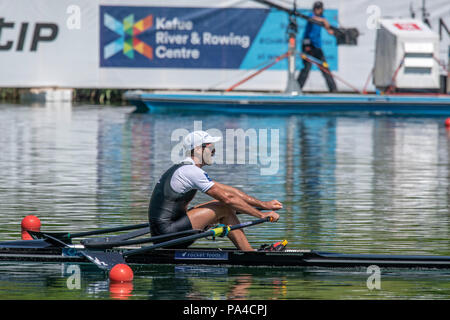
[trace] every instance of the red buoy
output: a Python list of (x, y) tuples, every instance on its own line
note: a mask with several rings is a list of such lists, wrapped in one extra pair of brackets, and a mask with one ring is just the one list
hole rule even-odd
[(24, 218), (23, 219), (21, 223), (22, 230), (29, 231), (40, 231), (41, 223), (40, 219), (33, 215), (29, 215)]
[(128, 265), (124, 264), (117, 264), (110, 270), (109, 277), (111, 281), (120, 282), (129, 282), (133, 280), (134, 275), (132, 270)]
[(445, 126), (448, 128), (450, 128), (450, 118), (447, 118), (445, 121)]

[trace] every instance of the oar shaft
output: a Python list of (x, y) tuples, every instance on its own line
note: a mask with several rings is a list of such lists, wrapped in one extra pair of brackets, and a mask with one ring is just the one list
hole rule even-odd
[(97, 240), (96, 238), (92, 239), (87, 239), (81, 243), (87, 248), (96, 249), (103, 249), (131, 245), (140, 244), (171, 239), (180, 237), (187, 236), (194, 234), (199, 234), (200, 230), (193, 229), (174, 233), (167, 234), (140, 239), (132, 240), (124, 240), (120, 241), (110, 240), (106, 238), (108, 240), (102, 239)]
[(78, 233), (68, 234), (68, 238), (72, 238), (83, 237), (87, 236), (103, 234), (115, 232), (131, 230), (136, 229), (144, 228), (149, 226), (149, 223), (145, 223), (143, 224), (133, 225), (118, 227), (103, 229), (90, 231), (82, 232)]
[[(206, 231), (199, 234), (189, 236), (175, 239), (149, 246), (138, 249), (128, 251), (122, 254), (125, 257), (140, 254), (160, 248), (165, 247), (169, 247), (175, 245), (192, 241), (210, 236), (215, 236), (218, 228)], [(263, 218), (235, 225), (229, 227), (230, 231), (247, 227), (266, 222), (271, 220), (269, 216), (265, 218)], [(221, 229), (226, 228), (224, 227), (220, 227)]]
[[(138, 229), (145, 228), (150, 226), (149, 223), (145, 223), (141, 224), (116, 227), (103, 229), (83, 232), (77, 233), (45, 233), (47, 234), (60, 239), (64, 238), (66, 239), (70, 239), (84, 237), (88, 236), (104, 234), (123, 231)], [(265, 209), (259, 208), (256, 209), (260, 210), (264, 210)]]

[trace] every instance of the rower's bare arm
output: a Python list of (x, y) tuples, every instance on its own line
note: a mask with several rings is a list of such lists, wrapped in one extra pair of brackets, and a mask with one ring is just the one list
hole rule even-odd
[(220, 201), (231, 207), (237, 211), (241, 212), (255, 217), (262, 218), (269, 216), (273, 218), (273, 221), (277, 221), (279, 219), (279, 215), (273, 211), (269, 212), (262, 212), (247, 203), (239, 194), (235, 192), (223, 185), (219, 183), (215, 182), (214, 185), (205, 193), (207, 194), (215, 199)]
[(216, 182), (214, 184), (206, 193), (207, 194), (215, 199), (220, 201), (232, 207), (236, 210), (240, 212), (244, 213), (260, 218), (264, 217), (263, 213), (251, 206), (245, 201), (235, 192), (226, 186)]
[[(236, 188), (227, 185), (221, 184), (220, 185), (220, 186), (228, 191), (236, 194), (236, 195), (240, 197), (251, 206), (262, 209), (271, 210), (278, 210), (282, 208), (282, 204), (277, 200), (267, 201), (262, 201), (255, 198), (251, 196)], [(215, 184), (219, 184), (216, 181)]]

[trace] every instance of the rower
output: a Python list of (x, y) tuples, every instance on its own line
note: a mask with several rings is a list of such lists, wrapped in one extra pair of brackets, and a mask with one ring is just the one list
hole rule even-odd
[[(187, 157), (181, 162), (174, 165), (164, 173), (154, 188), (149, 205), (149, 217), (150, 229), (152, 236), (171, 233), (193, 229), (203, 230), (215, 224), (234, 225), (240, 223), (236, 211), (260, 218), (270, 217), (274, 223), (278, 220), (279, 216), (275, 211), (281, 209), (282, 205), (279, 201), (275, 200), (265, 202), (252, 197), (233, 187), (212, 180), (202, 168), (207, 165), (211, 165), (215, 152), (214, 143), (220, 141), (221, 137), (214, 137), (203, 131), (194, 131), (186, 136), (183, 142)], [(237, 248), (244, 251), (254, 251), (242, 229), (229, 231), (228, 236)], [(198, 190), (216, 199), (188, 209), (188, 205), (193, 199)], [(263, 212), (255, 208), (270, 210), (269, 212)], [(185, 247), (193, 244), (188, 242)]]

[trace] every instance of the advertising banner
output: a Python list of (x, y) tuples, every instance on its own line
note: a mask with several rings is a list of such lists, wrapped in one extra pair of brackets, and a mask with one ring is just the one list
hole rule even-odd
[(221, 9), (201, 8), (128, 7), (118, 6), (100, 6), (100, 67), (169, 68), (215, 68), (238, 69), (254, 38), (266, 17), (267, 10), (253, 9), (225, 8)]
[[(167, 68), (232, 69), (253, 69), (257, 66), (285, 53), (287, 37), (285, 30), (287, 13), (253, 8), (179, 8), (156, 7), (100, 6), (100, 67)], [(325, 32), (324, 48), (332, 70), (337, 70), (336, 58), (337, 54), (336, 40)], [(336, 24), (336, 10), (328, 10), (326, 15), (331, 23)], [(286, 70), (286, 61), (274, 66), (274, 70)], [(306, 21), (299, 21), (300, 30), (304, 29)], [(302, 68), (302, 60), (298, 59), (297, 67)]]
[(23, 0), (0, 0), (0, 86), (5, 87), (89, 87), (98, 85), (98, 33), (97, 2), (89, 0), (60, 0), (56, 1), (48, 0), (37, 0), (33, 1)]
[[(171, 89), (224, 90), (253, 72), (265, 67), (288, 50), (288, 31), (289, 17), (287, 13), (252, 1), (223, 0), (219, 1), (153, 0), (57, 0), (0, 0), (0, 87), (116, 88), (133, 89)], [(370, 79), (374, 61), (377, 19), (387, 15), (410, 16), (414, 3), (408, 8), (399, 2), (385, 1), (348, 1), (330, 0), (324, 2), (324, 16), (331, 25), (358, 29), (359, 36), (355, 45), (337, 45), (336, 37), (321, 28), (321, 45), (330, 70), (339, 78), (351, 83), (352, 87), (337, 80), (338, 90), (343, 91), (361, 90), (368, 83), (367, 90), (373, 89)], [(266, 70), (242, 85), (237, 89), (281, 91), (285, 89), (287, 78), (287, 59), (272, 65)], [(439, 18), (450, 26), (449, 15), (444, 15), (450, 8), (445, 0), (437, 0), (428, 8), (433, 31), (437, 32)], [(325, 81), (315, 65), (306, 82), (304, 91), (319, 91), (328, 90)], [(300, 50), (307, 21), (297, 17), (297, 50)], [(309, 0), (302, 3), (298, 11), (309, 16), (314, 1)], [(444, 33), (440, 48), (448, 48), (449, 37)], [(447, 62), (448, 53), (441, 49), (440, 57), (444, 66)], [(303, 68), (302, 59), (297, 55), (296, 67), (298, 72)], [(282, 6), (289, 7), (290, 2), (283, 2)]]

